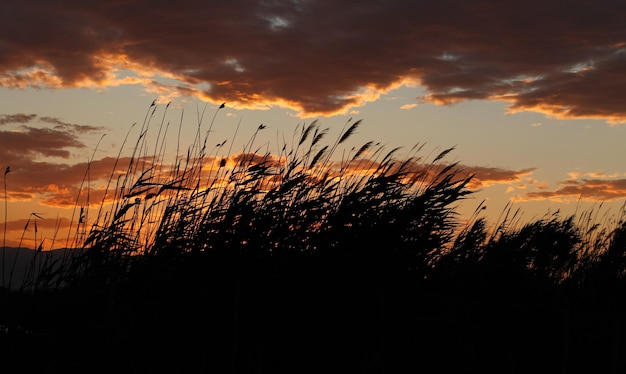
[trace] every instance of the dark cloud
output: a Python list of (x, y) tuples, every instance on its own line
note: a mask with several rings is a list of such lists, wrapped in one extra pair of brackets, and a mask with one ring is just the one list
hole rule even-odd
[(362, 103), (369, 97), (360, 95), (364, 89), (384, 90), (408, 81), (418, 81), (430, 92), (420, 100), (446, 104), (472, 99), (504, 100), (510, 103), (512, 110), (533, 110), (560, 117), (604, 119), (617, 122), (626, 120), (626, 108), (622, 101), (626, 91), (626, 3), (621, 1), (573, 1), (568, 3), (533, 0), (523, 2), (446, 0), (427, 1), (381, 0), (377, 1), (283, 0), (270, 1), (246, 0), (217, 2), (193, 1), (128, 0), (86, 2), (77, 0), (62, 2), (38, 0), (25, 2), (5, 0), (0, 6), (0, 84), (9, 87), (39, 86), (58, 87), (123, 84), (114, 74), (115, 68), (168, 73), (180, 81), (168, 88), (184, 94), (202, 96), (217, 102), (228, 101), (234, 105), (249, 106), (273, 104), (289, 106), (310, 114), (331, 114)]
[(85, 146), (77, 137), (70, 133), (53, 129), (41, 128), (36, 128), (28, 126), (24, 126), (20, 131), (0, 131), (0, 157), (8, 163), (15, 158), (20, 158), (27, 154), (67, 158), (71, 155), (68, 148), (81, 148)]
[(10, 114), (0, 115), (0, 125), (13, 124), (21, 124), (28, 123), (35, 119), (38, 116), (35, 114), (29, 114), (19, 113), (17, 114)]
[[(25, 156), (31, 157), (36, 156), (46, 156), (67, 158), (71, 155), (69, 149), (86, 147), (78, 137), (83, 134), (102, 130), (104, 128), (85, 125), (72, 124), (53, 117), (39, 117), (35, 114), (19, 114), (10, 114), (0, 115), (0, 125), (15, 124), (22, 125), (17, 129), (0, 131), (0, 157), (5, 163), (10, 164), (16, 159), (25, 159)], [(43, 127), (35, 127), (27, 124), (36, 121), (41, 122)], [(45, 127), (48, 124), (55, 125), (51, 128)]]
[(105, 128), (93, 126), (73, 124), (65, 122), (57, 118), (53, 117), (44, 116), (39, 118), (40, 121), (46, 123), (55, 125), (54, 129), (63, 131), (76, 133), (81, 134), (103, 130)]

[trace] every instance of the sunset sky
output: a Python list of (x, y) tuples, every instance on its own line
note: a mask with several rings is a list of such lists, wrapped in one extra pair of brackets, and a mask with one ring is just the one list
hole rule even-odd
[[(421, 1), (251, 0), (213, 2), (209, 1), (113, 0), (102, 1), (4, 0), (0, 4), (0, 165), (7, 188), (7, 246), (17, 245), (28, 219), (36, 223), (47, 248), (57, 226), (62, 233), (72, 216), (77, 192), (90, 159), (94, 189), (106, 178), (128, 132), (133, 144), (139, 127), (155, 99), (154, 122), (182, 123), (181, 146), (192, 143), (200, 114), (206, 107), (205, 124), (217, 113), (211, 135), (216, 143), (233, 139), (233, 130), (241, 123), (231, 153), (239, 151), (261, 123), (267, 127), (258, 143), (275, 150), (278, 137), (290, 138), (297, 126), (316, 120), (337, 135), (349, 118), (364, 120), (347, 148), (372, 140), (408, 150), (417, 143), (425, 143), (424, 158), (447, 148), (456, 147), (447, 158), (477, 173), (472, 187), (476, 192), (459, 211), (467, 216), (482, 200), (487, 198), (485, 214), (494, 222), (510, 202), (529, 220), (560, 209), (565, 215), (590, 208), (620, 209), (626, 196), (626, 1), (478, 1), (456, 0)], [(177, 131), (171, 130), (168, 148), (175, 148)], [(32, 245), (31, 227), (23, 244)]]

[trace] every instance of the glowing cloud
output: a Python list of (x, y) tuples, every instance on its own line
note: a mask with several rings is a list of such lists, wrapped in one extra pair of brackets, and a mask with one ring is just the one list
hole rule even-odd
[(499, 168), (489, 167), (465, 167), (463, 168), (476, 177), (470, 182), (469, 187), (475, 189), (488, 187), (497, 184), (509, 184), (518, 183), (523, 180), (523, 178), (531, 174), (537, 169), (535, 168), (529, 168), (516, 171)]
[(395, 87), (420, 85), (430, 92), (417, 100), (447, 105), (470, 99), (508, 101), (511, 111), (534, 111), (561, 118), (598, 118), (613, 123), (626, 121), (626, 108), (623, 104), (626, 84), (626, 22), (626, 3), (613, 1), (600, 6), (590, 0), (572, 7), (536, 0), (517, 3), (515, 7), (502, 2), (470, 2), (462, 0), (439, 2), (378, 1), (367, 6), (356, 0), (338, 2), (326, 0), (282, 1), (237, 0), (216, 4), (203, 1), (161, 2), (143, 0), (102, 2), (98, 5), (77, 1), (66, 2), (62, 8), (47, 0), (0, 3), (0, 86), (18, 89), (28, 87), (106, 87), (138, 83), (167, 100), (178, 95), (190, 95), (217, 103), (226, 101), (239, 108), (289, 107), (305, 115), (326, 115), (350, 112)]
[[(544, 184), (539, 186), (540, 191), (528, 192), (524, 195), (517, 199), (523, 201), (534, 200), (552, 200), (556, 201), (577, 200), (582, 200), (595, 202), (610, 201), (626, 198), (626, 179), (591, 179), (584, 178), (580, 179), (570, 179), (559, 183), (559, 187), (553, 190), (548, 190)], [(590, 174), (599, 174), (597, 173), (587, 173)]]

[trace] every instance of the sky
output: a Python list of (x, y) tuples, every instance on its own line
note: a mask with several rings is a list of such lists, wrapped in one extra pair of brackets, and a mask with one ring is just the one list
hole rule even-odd
[[(454, 146), (447, 159), (476, 174), (470, 188), (475, 192), (458, 210), (466, 218), (484, 200), (486, 217), (495, 223), (508, 206), (520, 211), (526, 221), (557, 211), (567, 215), (590, 209), (610, 214), (621, 209), (626, 197), (626, 42), (626, 1), (468, 1), (464, 0), (408, 1), (252, 0), (213, 2), (204, 1), (118, 0), (99, 1), (3, 0), (0, 4), (0, 167), (3, 172), (3, 241), (7, 246), (44, 244), (53, 248), (57, 234), (76, 220), (76, 199), (88, 161), (94, 190), (101, 188), (127, 135), (133, 140), (147, 113), (154, 109), (154, 119), (181, 127), (181, 144), (191, 144), (202, 112), (204, 124), (215, 114), (211, 135), (217, 144), (230, 138), (234, 154), (262, 123), (270, 149), (279, 137), (290, 137), (298, 127), (315, 120), (336, 136), (350, 119), (363, 121), (347, 148), (371, 141), (408, 150), (416, 144), (424, 144), (424, 158)], [(233, 130), (239, 126), (240, 134), (233, 140)]]

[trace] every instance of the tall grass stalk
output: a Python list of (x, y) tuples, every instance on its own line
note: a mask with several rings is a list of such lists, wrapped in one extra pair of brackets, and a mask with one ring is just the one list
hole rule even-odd
[(5, 170), (3, 175), (4, 207), (4, 215), (3, 236), (2, 259), (2, 287), (5, 288), (5, 265), (6, 245), (6, 241), (8, 218), (8, 199), (7, 190), (6, 175), (10, 172), (10, 168), (8, 165)]

